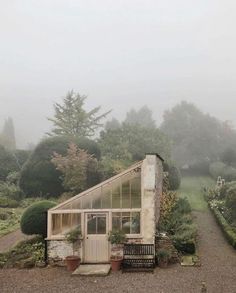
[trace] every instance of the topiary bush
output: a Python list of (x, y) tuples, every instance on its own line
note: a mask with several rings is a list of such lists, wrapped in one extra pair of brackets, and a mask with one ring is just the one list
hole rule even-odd
[[(19, 182), (20, 187), (24, 192), (27, 197), (42, 197), (46, 198), (53, 197), (57, 197), (65, 191), (62, 185), (61, 174), (52, 163), (51, 161), (53, 153), (56, 152), (61, 155), (65, 155), (67, 151), (69, 142), (74, 142), (79, 148), (87, 150), (89, 154), (93, 154), (98, 160), (100, 157), (100, 150), (98, 147), (97, 143), (93, 141), (86, 138), (78, 138), (78, 139), (66, 137), (49, 137), (51, 138), (44, 139), (35, 149), (23, 167), (22, 170)], [(87, 187), (89, 187), (97, 183), (100, 179), (99, 174), (91, 170), (87, 177), (88, 178)]]
[(180, 172), (178, 168), (174, 166), (170, 166), (169, 169), (169, 186), (171, 190), (176, 190), (180, 187), (181, 181), (181, 176)]
[(47, 210), (55, 206), (56, 204), (55, 202), (47, 201), (42, 201), (32, 205), (28, 208), (26, 209), (21, 218), (20, 224), (21, 230), (24, 234), (28, 235), (32, 235), (36, 234), (41, 235), (44, 237), (48, 236), (47, 235), (47, 218), (46, 214)]

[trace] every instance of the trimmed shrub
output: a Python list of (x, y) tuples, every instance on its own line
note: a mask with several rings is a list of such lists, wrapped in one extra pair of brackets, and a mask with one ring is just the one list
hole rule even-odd
[(169, 169), (169, 186), (171, 190), (176, 190), (180, 187), (181, 181), (181, 176), (180, 172), (178, 168), (174, 166), (170, 166)]
[(49, 201), (42, 201), (32, 205), (23, 213), (20, 224), (22, 232), (27, 235), (32, 235), (37, 234), (41, 235), (44, 237), (48, 236), (47, 235), (47, 218), (46, 214), (47, 210), (55, 206), (57, 204), (56, 203)]
[(217, 222), (221, 228), (226, 238), (231, 245), (236, 249), (236, 230), (231, 227), (228, 223), (224, 217), (217, 208), (211, 208), (212, 211), (215, 217)]
[[(51, 161), (53, 153), (56, 152), (61, 155), (65, 155), (68, 148), (68, 143), (73, 142), (80, 147), (79, 148), (87, 150), (89, 154), (93, 154), (98, 160), (100, 157), (100, 151), (96, 142), (90, 140), (86, 138), (80, 138), (78, 139), (66, 137), (51, 137), (46, 139), (39, 143), (30, 157), (23, 167), (20, 178), (19, 183), (20, 187), (24, 192), (27, 197), (57, 197), (65, 191), (62, 185), (61, 174), (54, 166)], [(91, 170), (87, 177), (88, 179), (87, 184), (87, 188), (99, 182), (100, 178), (99, 174), (92, 170)]]

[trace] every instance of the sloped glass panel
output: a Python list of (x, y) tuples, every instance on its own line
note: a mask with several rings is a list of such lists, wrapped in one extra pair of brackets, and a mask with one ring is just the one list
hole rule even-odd
[(92, 207), (92, 201), (91, 194), (89, 194), (82, 197), (82, 209), (91, 209)]
[(141, 175), (130, 180), (131, 188), (131, 208), (141, 208)]
[(101, 188), (102, 187), (98, 188), (91, 193), (92, 203), (92, 209), (101, 209)]
[(130, 182), (129, 180), (122, 183), (122, 208), (131, 208), (130, 193)]
[(116, 185), (112, 187), (112, 208), (121, 208), (121, 189), (119, 184), (117, 187), (117, 183)]
[(102, 192), (101, 205), (102, 209), (107, 209), (111, 208), (111, 188), (110, 184), (106, 184), (108, 185), (102, 186)]

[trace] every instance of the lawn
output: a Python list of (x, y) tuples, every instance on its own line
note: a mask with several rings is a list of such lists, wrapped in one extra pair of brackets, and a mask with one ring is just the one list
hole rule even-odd
[(207, 204), (203, 197), (203, 195), (201, 191), (203, 187), (214, 187), (215, 183), (210, 177), (204, 176), (187, 176), (182, 178), (181, 186), (178, 192), (178, 195), (183, 198), (185, 197), (188, 199), (193, 210), (198, 211), (203, 211), (207, 210)]

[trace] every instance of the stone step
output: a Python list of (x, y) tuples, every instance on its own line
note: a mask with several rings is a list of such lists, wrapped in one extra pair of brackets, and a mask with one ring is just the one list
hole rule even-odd
[(109, 273), (111, 267), (110, 264), (81, 264), (72, 274), (73, 276), (77, 275), (88, 276), (107, 276)]

